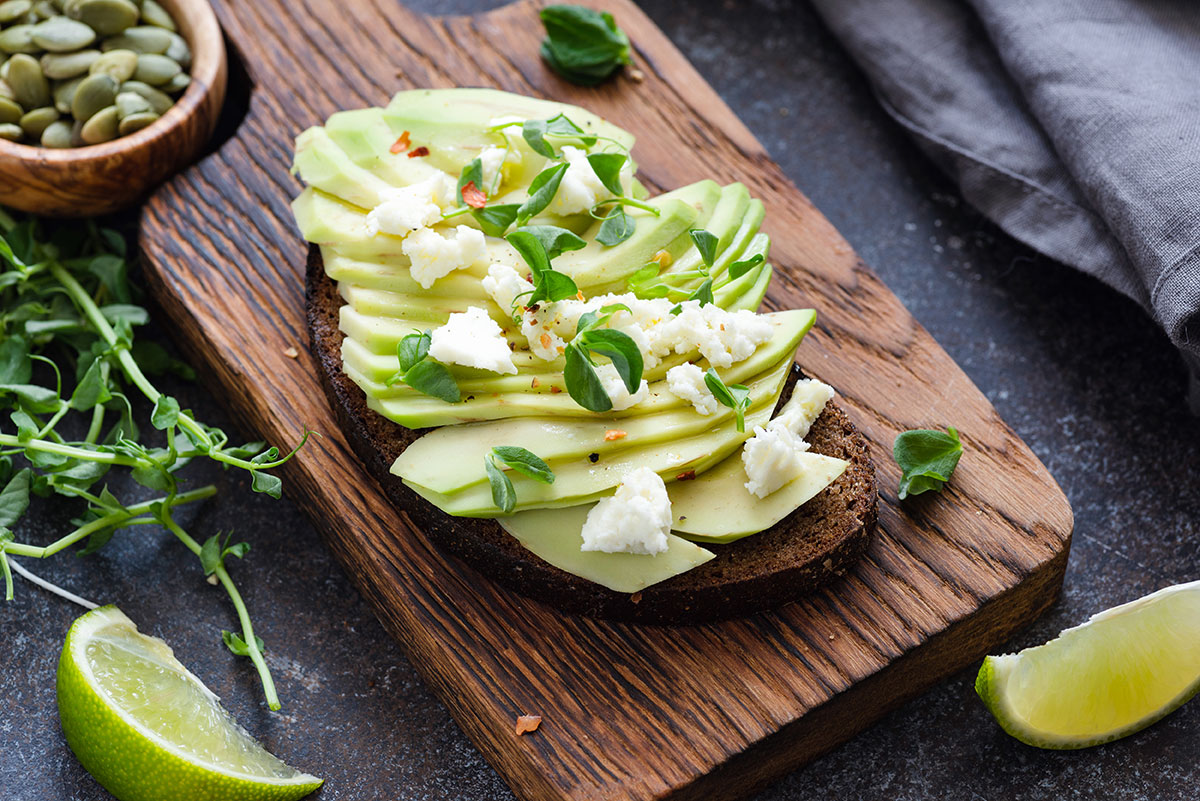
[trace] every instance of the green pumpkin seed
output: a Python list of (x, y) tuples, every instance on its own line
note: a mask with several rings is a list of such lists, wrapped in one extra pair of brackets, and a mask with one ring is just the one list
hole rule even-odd
[(74, 4), (68, 4), (67, 9), (68, 15), (90, 26), (101, 36), (109, 36), (117, 34), (137, 24), (139, 16), (138, 7), (129, 0), (83, 0)]
[(41, 144), (43, 147), (59, 149), (71, 147), (72, 131), (72, 127), (70, 123), (62, 120), (58, 120), (50, 124), (41, 135)]
[(32, 13), (42, 20), (46, 20), (60, 15), (58, 10), (47, 0), (39, 0), (32, 9)]
[(40, 62), (43, 72), (47, 78), (55, 80), (63, 80), (73, 78), (87, 73), (92, 64), (101, 57), (100, 50), (88, 49), (70, 53), (48, 53), (42, 56)]
[(134, 79), (141, 82), (156, 86), (166, 83), (181, 72), (181, 67), (177, 62), (162, 55), (150, 54), (140, 54), (138, 58)]
[(28, 112), (19, 120), (19, 125), (31, 139), (38, 140), (48, 126), (59, 119), (59, 113), (54, 107), (43, 107)]
[(162, 115), (173, 106), (174, 102), (171, 97), (159, 90), (144, 83), (136, 81), (130, 81), (121, 85), (120, 89), (121, 93), (129, 92), (136, 93), (148, 101), (155, 112)]
[(31, 11), (34, 5), (33, 0), (7, 0), (4, 2), (0, 2), (0, 25), (10, 24)]
[(118, 135), (118, 113), (115, 106), (109, 106), (92, 115), (83, 125), (80, 132), (81, 139), (88, 144), (97, 144), (115, 139)]
[(33, 42), (33, 25), (25, 24), (18, 24), (0, 32), (0, 51), (11, 54), (32, 54), (41, 53), (41, 48)]
[(52, 93), (55, 107), (62, 114), (71, 114), (71, 105), (75, 92), (86, 76), (81, 76), (72, 79), (56, 83), (52, 89)]
[(64, 13), (64, 7), (65, 5), (64, 0), (49, 0), (50, 4), (60, 13)]
[(164, 55), (176, 61), (185, 69), (190, 67), (192, 56), (191, 50), (186, 41), (179, 34), (175, 33), (171, 35), (171, 44), (165, 52)]
[(96, 34), (87, 24), (59, 16), (44, 21), (34, 26), (31, 33), (33, 42), (46, 51), (57, 53), (66, 53), (76, 51), (89, 45), (95, 40)]
[(90, 68), (90, 74), (107, 74), (113, 77), (119, 84), (131, 79), (136, 71), (138, 64), (139, 55), (132, 50), (112, 50), (103, 54)]
[(147, 111), (129, 115), (120, 121), (118, 129), (120, 135), (125, 136), (147, 127), (159, 119), (159, 115), (151, 111)]
[(165, 92), (172, 95), (178, 94), (187, 89), (191, 82), (191, 78), (185, 73), (180, 73), (164, 84), (160, 88)]
[(12, 100), (16, 97), (11, 88), (6, 81), (0, 79), (0, 98), (4, 98)]
[(154, 0), (142, 0), (141, 7), (141, 16), (144, 24), (150, 25), (162, 28), (172, 32), (177, 30), (175, 22), (169, 13), (158, 3)]
[(8, 98), (0, 97), (0, 124), (10, 124), (19, 122), (24, 113), (20, 105)]
[(138, 113), (153, 111), (149, 101), (137, 93), (124, 91), (118, 93), (116, 97), (115, 104), (118, 110), (119, 118), (123, 119), (127, 116)]
[(171, 47), (171, 33), (161, 28), (149, 26), (135, 26), (127, 29), (120, 34), (109, 38), (102, 42), (101, 49), (107, 51), (115, 49), (127, 49), (142, 54), (163, 54)]
[(24, 136), (24, 132), (19, 125), (10, 123), (0, 124), (0, 139), (7, 140), (13, 142), (20, 142)]
[(45, 77), (37, 60), (28, 55), (20, 54), (13, 57), (9, 63), (7, 82), (12, 89), (16, 100), (23, 108), (32, 109), (50, 105), (51, 97), (49, 84)]
[(72, 99), (71, 108), (72, 113), (76, 120), (86, 122), (100, 110), (113, 105), (117, 93), (118, 83), (110, 75), (104, 74), (90, 75), (79, 84)]

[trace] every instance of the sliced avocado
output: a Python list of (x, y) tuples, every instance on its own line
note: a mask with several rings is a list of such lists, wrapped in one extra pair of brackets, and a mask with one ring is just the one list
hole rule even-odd
[[(753, 288), (757, 283), (765, 263), (765, 259), (769, 250), (770, 240), (766, 234), (759, 233), (755, 235), (747, 247), (740, 255), (738, 260), (748, 260), (757, 255), (763, 256), (764, 261), (738, 278), (734, 279), (714, 292), (714, 301), (723, 308), (728, 308), (734, 302)], [(728, 275), (728, 264), (722, 274)]]
[(426, 179), (435, 170), (427, 161), (417, 158), (409, 158), (406, 152), (392, 153), (391, 149), (398, 137), (384, 119), (383, 109), (373, 107), (335, 113), (327, 121), (324, 127), (331, 140), (344, 151), (353, 163), (367, 170), (393, 186), (405, 186)]
[(293, 170), (310, 186), (365, 209), (372, 209), (393, 190), (393, 186), (369, 171), (355, 164), (349, 157), (330, 137), (324, 128), (312, 127), (297, 136)]
[(658, 217), (639, 209), (627, 208), (627, 214), (636, 221), (636, 230), (630, 238), (612, 247), (605, 246), (594, 240), (594, 232), (588, 232), (588, 245), (580, 250), (564, 253), (553, 261), (554, 268), (571, 276), (579, 286), (585, 290), (623, 280), (652, 259), (657, 252), (665, 248), (692, 226), (698, 214), (697, 209), (690, 204), (674, 198), (663, 200), (656, 198), (647, 202), (661, 211)]
[[(511, 318), (489, 299), (485, 301), (475, 298), (440, 295), (423, 295), (366, 288), (343, 281), (338, 285), (342, 297), (354, 310), (362, 315), (384, 319), (421, 320), (435, 321), (437, 325), (443, 324), (451, 313), (461, 313), (474, 306), (484, 308), (493, 319), (504, 329), (514, 329), (510, 332), (514, 338), (518, 335)], [(524, 345), (524, 339), (520, 338), (518, 342)]]
[(667, 487), (672, 503), (673, 529), (696, 541), (718, 543), (727, 543), (768, 529), (815, 496), (839, 477), (849, 464), (843, 460), (810, 452), (798, 454), (804, 466), (804, 473), (765, 498), (760, 498), (745, 489), (747, 478), (739, 450), (710, 470), (687, 482), (675, 482)]
[(770, 264), (763, 264), (754, 286), (747, 292), (728, 306), (730, 310), (744, 309), (752, 311), (757, 311), (769, 287), (773, 269)]
[[(734, 411), (722, 406), (709, 417), (698, 414), (689, 407), (638, 417), (621, 418), (595, 415), (588, 419), (520, 418), (439, 428), (417, 439), (392, 463), (391, 472), (407, 480), (444, 494), (452, 494), (472, 485), (487, 481), (483, 459), (493, 446), (518, 444), (530, 450), (554, 467), (561, 462), (585, 458), (594, 453), (606, 459), (623, 450), (679, 440), (714, 430), (734, 418)], [(786, 360), (748, 382), (752, 409), (773, 405), (792, 362)], [(614, 439), (605, 435), (617, 429), (624, 435)], [(455, 453), (454, 460), (441, 459), (438, 454)]]
[[(736, 235), (746, 226), (746, 214), (751, 200), (748, 189), (742, 183), (734, 183), (723, 187), (717, 203), (711, 210), (709, 218), (703, 222), (698, 219), (695, 227), (704, 229), (718, 238), (717, 251), (718, 258), (727, 252)], [(702, 260), (698, 249), (693, 246), (690, 250), (670, 264), (666, 272), (667, 274), (693, 271), (702, 266)], [(694, 279), (694, 283), (698, 285), (702, 279)], [(693, 244), (689, 235), (688, 244)]]
[(468, 298), (482, 303), (490, 299), (477, 276), (457, 270), (437, 280), (429, 289), (425, 289), (413, 279), (407, 266), (355, 259), (331, 253), (324, 260), (325, 273), (333, 280), (363, 288), (435, 297), (448, 297)]
[[(366, 216), (363, 210), (325, 192), (309, 187), (304, 190), (292, 203), (293, 212), (299, 229), (305, 240), (317, 245), (347, 239), (367, 239), (371, 237), (366, 226)], [(397, 240), (397, 252), (399, 252), (399, 240)]]
[(581, 551), (582, 541), (581, 531), (592, 505), (556, 509), (527, 511), (499, 520), (501, 526), (527, 549), (550, 564), (572, 574), (621, 593), (633, 593), (691, 569), (713, 558), (713, 553), (680, 537), (668, 534), (668, 551), (653, 555)]

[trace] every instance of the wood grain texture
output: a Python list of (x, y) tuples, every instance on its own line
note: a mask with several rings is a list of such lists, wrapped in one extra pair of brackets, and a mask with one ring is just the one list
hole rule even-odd
[[(754, 138), (645, 16), (626, 0), (594, 3), (612, 10), (633, 41), (644, 82), (621, 78), (594, 91), (571, 87), (538, 62), (537, 3), (521, 2), (481, 17), (424, 19), (389, 0), (218, 2), (217, 12), (254, 82), (249, 113), (238, 134), (214, 155), (161, 188), (144, 210), (142, 233), (150, 282), (185, 348), (230, 401), (245, 427), (284, 445), (308, 425), (325, 434), (288, 467), (286, 491), (309, 512), (357, 584), (465, 731), (522, 799), (714, 799), (739, 797), (846, 739), (887, 711), (996, 646), (1053, 600), (1062, 581), (1072, 524), (1069, 506), (1044, 468), (960, 370), (771, 161)], [(635, 154), (647, 183), (661, 190), (704, 178), (745, 182), (765, 203), (776, 272), (768, 307), (817, 307), (820, 320), (798, 353), (805, 369), (838, 388), (845, 408), (877, 454), (881, 500), (878, 532), (865, 558), (841, 580), (780, 612), (713, 625), (675, 629), (606, 623), (563, 614), (508, 592), (435, 550), (363, 472), (339, 434), (303, 342), (304, 248), (287, 205), (300, 187), (288, 173), (294, 135), (340, 109), (383, 104), (399, 88), (485, 85), (584, 105), (638, 135)], [(962, 430), (967, 454), (944, 494), (896, 503), (897, 468), (885, 457), (898, 430), (949, 424)], [(512, 723), (522, 712), (543, 715), (543, 725), (533, 736), (515, 737)]]
[(159, 0), (176, 21), (179, 31), (192, 48), (191, 84), (171, 109), (153, 124), (133, 134), (98, 145), (58, 150), (0, 141), (0, 196), (6, 206), (48, 216), (77, 217), (107, 214), (129, 206), (141, 199), (148, 190), (195, 158), (213, 134), (225, 97), (227, 74), (226, 54), (221, 29), (207, 0)]

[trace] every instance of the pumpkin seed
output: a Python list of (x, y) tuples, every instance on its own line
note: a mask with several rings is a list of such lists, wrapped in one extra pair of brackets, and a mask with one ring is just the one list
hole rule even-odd
[(33, 0), (7, 0), (4, 2), (0, 2), (0, 25), (9, 24), (31, 11), (34, 5)]
[(51, 100), (50, 87), (37, 60), (28, 55), (20, 54), (13, 57), (9, 63), (7, 82), (12, 89), (16, 100), (23, 108), (33, 109), (49, 105)]
[(109, 36), (117, 34), (137, 24), (139, 16), (138, 7), (129, 0), (82, 0), (74, 4), (68, 3), (68, 15), (90, 26), (101, 36)]
[(90, 68), (90, 74), (107, 74), (113, 77), (118, 83), (122, 83), (132, 78), (138, 66), (138, 54), (130, 50), (110, 50), (102, 55)]
[(122, 119), (132, 114), (152, 111), (151, 105), (145, 98), (138, 94), (133, 92), (122, 91), (118, 93), (115, 100), (115, 104), (118, 110), (118, 116)]
[(105, 74), (96, 74), (87, 76), (78, 86), (71, 102), (71, 110), (74, 117), (81, 122), (86, 122), (100, 110), (110, 106), (114, 103), (119, 84), (112, 76)]
[(180, 73), (175, 76), (169, 81), (161, 86), (162, 91), (172, 95), (178, 94), (186, 89), (191, 84), (191, 78), (185, 73)]
[(31, 139), (38, 140), (48, 126), (59, 119), (59, 112), (54, 107), (44, 107), (29, 111), (20, 118), (19, 125)]
[(16, 97), (6, 81), (0, 79), (0, 98), (4, 98), (12, 100)]
[(87, 24), (59, 16), (44, 21), (34, 26), (31, 34), (33, 42), (46, 51), (58, 53), (66, 53), (76, 51), (89, 45), (95, 40), (96, 34)]
[(49, 0), (50, 3), (58, 12), (63, 13), (65, 4), (63, 0)]
[(192, 56), (191, 50), (185, 39), (176, 32), (171, 35), (171, 44), (164, 53), (167, 57), (171, 58), (177, 62), (185, 69), (190, 67)]
[(52, 92), (55, 106), (62, 114), (71, 114), (71, 104), (75, 93), (79, 85), (87, 76), (79, 76), (79, 77), (57, 83), (53, 88)]
[(73, 78), (87, 73), (92, 64), (101, 56), (100, 50), (88, 49), (70, 53), (48, 53), (42, 56), (40, 62), (43, 72), (47, 78), (55, 80), (63, 80)]
[(27, 24), (19, 24), (0, 31), (0, 50), (10, 54), (33, 54), (40, 53), (41, 48), (33, 42), (33, 25)]
[(175, 22), (169, 13), (155, 0), (142, 0), (141, 7), (141, 11), (142, 21), (146, 24), (162, 28), (172, 32), (177, 30)]
[(181, 67), (177, 62), (162, 55), (152, 54), (140, 54), (137, 60), (137, 67), (134, 75), (134, 79), (141, 82), (156, 86), (166, 83), (181, 72)]
[(123, 84), (120, 88), (121, 93), (130, 92), (138, 94), (150, 103), (152, 110), (159, 114), (163, 114), (174, 105), (174, 101), (168, 95), (161, 91), (144, 83), (136, 81), (130, 81)]
[(97, 144), (115, 139), (118, 135), (118, 113), (115, 106), (109, 106), (92, 115), (83, 125), (80, 134), (83, 141), (88, 144)]
[(50, 124), (42, 134), (40, 142), (43, 147), (60, 149), (71, 147), (71, 137), (72, 127), (70, 123), (62, 120), (58, 120)]
[(32, 13), (42, 20), (46, 20), (59, 15), (59, 11), (47, 0), (39, 0), (32, 9)]
[(17, 123), (23, 115), (23, 110), (19, 104), (8, 98), (0, 97), (0, 124), (8, 124)]
[(132, 50), (140, 54), (164, 54), (171, 45), (171, 33), (161, 28), (149, 26), (135, 26), (127, 29), (120, 34), (104, 40), (101, 46), (102, 50), (123, 49)]
[(118, 129), (120, 135), (125, 136), (147, 127), (159, 119), (159, 115), (151, 111), (147, 111), (129, 115), (120, 121)]
[(24, 135), (24, 133), (20, 126), (12, 123), (0, 124), (0, 139), (4, 139), (13, 142), (20, 142)]

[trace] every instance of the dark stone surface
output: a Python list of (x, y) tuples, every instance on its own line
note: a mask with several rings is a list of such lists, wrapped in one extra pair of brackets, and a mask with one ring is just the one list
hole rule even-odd
[[(812, 199), (982, 389), (1060, 481), (1076, 512), (1076, 534), (1062, 600), (1007, 646), (1012, 650), (1039, 643), (1099, 610), (1200, 574), (1196, 521), (1200, 511), (1200, 423), (1185, 412), (1182, 367), (1165, 339), (1133, 303), (1015, 243), (958, 201), (955, 192), (876, 106), (864, 81), (806, 4), (649, 1), (644, 6)], [(383, 632), (307, 521), (289, 503), (251, 494), (240, 476), (209, 469), (196, 476), (221, 485), (220, 500), (199, 507), (186, 524), (198, 537), (231, 527), (255, 545), (248, 561), (233, 568), (269, 650), (286, 709), (271, 715), (262, 703), (253, 672), (219, 645), (220, 630), (235, 623), (224, 594), (204, 582), (194, 558), (160, 530), (135, 529), (87, 560), (65, 555), (30, 568), (95, 600), (118, 602), (145, 630), (166, 638), (247, 727), (287, 761), (327, 778), (322, 800), (451, 799), (490, 801), (512, 797)], [(828, 798), (903, 801), (918, 799), (1193, 799), (1200, 787), (1200, 704), (1194, 703), (1140, 735), (1106, 747), (1073, 753), (1038, 752), (1005, 736), (976, 701), (969, 669), (891, 714), (857, 738), (757, 796), (757, 801)], [(0, 796), (16, 801), (109, 799), (72, 758), (58, 730), (52, 679), (59, 646), (76, 609), (22, 582), (16, 600), (0, 610), (0, 734)], [(19, 534), (24, 541), (47, 542), (63, 532), (69, 513), (40, 507)], [(176, 390), (202, 418), (220, 424), (222, 403), (195, 386)], [(486, 3), (454, 2), (437, 10), (470, 11)]]

